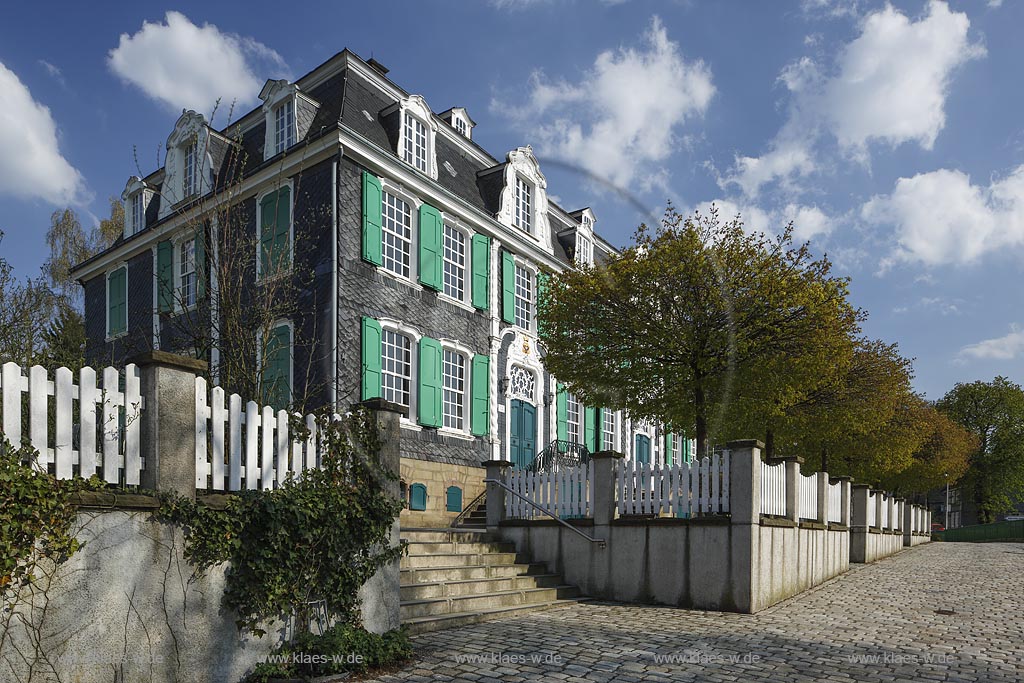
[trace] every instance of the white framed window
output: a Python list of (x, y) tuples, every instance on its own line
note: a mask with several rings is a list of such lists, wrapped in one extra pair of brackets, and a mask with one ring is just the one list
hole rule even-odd
[(281, 153), (290, 147), (295, 144), (295, 136), (296, 132), (294, 100), (288, 100), (275, 109), (275, 153)]
[(409, 337), (399, 332), (385, 328), (382, 331), (382, 375), (381, 380), (382, 398), (410, 409), (411, 399), (412, 373), (412, 357), (411, 353), (412, 343)]
[(576, 262), (580, 265), (591, 265), (593, 262), (593, 244), (589, 237), (579, 234), (577, 235), (576, 256)]
[(445, 348), (443, 352), (443, 427), (459, 430), (465, 430), (466, 400), (466, 358), (463, 354), (451, 349)]
[(617, 412), (609, 409), (605, 409), (601, 411), (602, 413), (602, 426), (601, 424), (602, 434), (601, 445), (603, 450), (616, 450), (618, 447), (617, 432), (617, 420), (618, 416)]
[(197, 177), (197, 143), (193, 142), (185, 146), (184, 152), (183, 175), (183, 198), (187, 198), (195, 194), (197, 189), (196, 183)]
[(444, 294), (459, 301), (464, 301), (466, 289), (466, 236), (461, 230), (449, 225), (444, 225), (444, 244), (443, 248), (444, 274), (443, 290)]
[(455, 117), (455, 127), (458, 132), (463, 135), (467, 135), (467, 126), (465, 120), (460, 117)]
[(145, 220), (144, 189), (132, 196), (130, 201), (131, 211), (131, 217), (130, 221), (131, 229), (129, 234), (134, 234), (143, 229)]
[(567, 392), (566, 396), (567, 418), (567, 437), (570, 442), (579, 443), (583, 443), (582, 424), (582, 410), (578, 398), (572, 393)]
[(382, 206), (382, 250), (383, 268), (403, 277), (410, 277), (411, 273), (412, 235), (412, 208), (408, 202), (388, 192), (384, 192)]
[(187, 309), (196, 305), (197, 297), (197, 286), (198, 282), (196, 268), (196, 238), (181, 241), (178, 247), (178, 303), (182, 308)]
[(523, 366), (517, 365), (513, 365), (510, 371), (509, 382), (507, 392), (509, 398), (516, 398), (532, 402), (537, 400), (535, 393), (536, 383), (536, 377), (534, 373)]
[(404, 115), (404, 160), (422, 172), (428, 173), (427, 144), (427, 134), (426, 125), (417, 117), (406, 111)]
[(533, 280), (533, 273), (528, 269), (517, 264), (515, 268), (514, 324), (529, 331), (532, 318), (533, 296), (534, 285)]
[(531, 184), (517, 174), (514, 192), (514, 202), (513, 225), (527, 233), (532, 233), (533, 229), (533, 217), (532, 213), (533, 199), (533, 188)]

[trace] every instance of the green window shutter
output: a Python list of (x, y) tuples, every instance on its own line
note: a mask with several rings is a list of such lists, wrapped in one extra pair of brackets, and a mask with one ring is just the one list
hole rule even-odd
[(674, 436), (671, 432), (667, 432), (665, 438), (665, 449), (666, 454), (665, 459), (666, 464), (671, 465), (673, 464), (673, 456)]
[(567, 405), (567, 393), (563, 384), (558, 382), (556, 394), (556, 411), (557, 439), (563, 441), (568, 441)]
[(459, 513), (463, 511), (462, 502), (462, 489), (456, 486), (450, 486), (446, 491), (446, 511)]
[(472, 273), (471, 290), (472, 304), (476, 309), (485, 310), (489, 309), (489, 257), (490, 237), (478, 234), (473, 236), (471, 253)]
[(443, 288), (443, 222), (440, 212), (435, 208), (425, 203), (420, 206), (419, 213), (419, 280), (423, 285), (439, 291)]
[(275, 265), (279, 268), (286, 269), (291, 265), (291, 246), (290, 242), (292, 205), (290, 188), (286, 186), (279, 189), (277, 196), (276, 219), (273, 250), (276, 257)]
[(209, 276), (209, 271), (207, 266), (206, 243), (206, 233), (205, 228), (201, 228), (196, 232), (195, 239), (195, 259), (197, 282), (197, 301), (201, 301), (206, 297), (207, 280)]
[(363, 171), (362, 212), (363, 221), (362, 238), (362, 259), (379, 266), (383, 264), (382, 251), (382, 189), (380, 181), (375, 175)]
[[(542, 303), (547, 292), (549, 276), (547, 273), (542, 272), (538, 272), (536, 276), (536, 290), (537, 294), (536, 299), (536, 309), (538, 313), (541, 311)], [(538, 322), (538, 333), (543, 335), (543, 326)]]
[(410, 488), (410, 498), (409, 509), (413, 511), (422, 511), (426, 510), (427, 494), (427, 490), (425, 485), (421, 483), (413, 483)]
[(688, 463), (693, 461), (693, 455), (691, 447), (691, 440), (684, 437), (683, 446), (683, 460)]
[(442, 423), (442, 350), (439, 341), (426, 337), (422, 337), (419, 343), (419, 382), (418, 403), (419, 423), (425, 426), (440, 427)]
[(597, 418), (598, 412), (596, 408), (590, 407), (584, 408), (584, 438), (587, 449), (592, 453), (598, 451), (597, 430)]
[(275, 252), (275, 246), (277, 231), (277, 221), (278, 217), (277, 208), (278, 193), (272, 192), (264, 196), (260, 203), (260, 239), (261, 277), (271, 277), (276, 271), (276, 264), (278, 256)]
[(515, 289), (515, 262), (511, 253), (504, 251), (502, 253), (502, 271), (501, 275), (502, 283), (502, 320), (507, 323), (511, 324), (515, 322), (515, 309), (514, 305)]
[(381, 397), (381, 388), (382, 370), (381, 366), (382, 348), (382, 332), (380, 324), (374, 319), (367, 317), (362, 317), (361, 343), (362, 349), (362, 386), (361, 399), (365, 400)]
[(174, 306), (174, 248), (172, 242), (168, 240), (159, 243), (157, 247), (158, 300), (158, 310), (162, 313), (173, 311)]
[(127, 325), (127, 311), (126, 300), (127, 296), (126, 281), (126, 268), (120, 268), (108, 277), (108, 336), (114, 336), (125, 332)]
[(286, 408), (291, 401), (291, 350), (292, 346), (291, 329), (286, 325), (280, 325), (271, 331), (266, 350), (267, 355), (263, 370), (263, 383), (264, 403), (278, 410)]
[(607, 408), (596, 408), (595, 413), (596, 435), (595, 439), (597, 451), (609, 450), (609, 444), (604, 444), (604, 412)]
[(471, 375), (471, 433), (476, 436), (486, 436), (489, 430), (489, 356), (477, 354), (473, 356)]

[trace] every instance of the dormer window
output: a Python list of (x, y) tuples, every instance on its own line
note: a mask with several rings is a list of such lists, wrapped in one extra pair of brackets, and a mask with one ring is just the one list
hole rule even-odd
[(187, 144), (184, 151), (182, 198), (188, 198), (195, 194), (197, 189), (197, 143), (194, 141)]
[(124, 221), (123, 232), (125, 237), (131, 236), (143, 230), (146, 226), (146, 213), (153, 194), (146, 183), (136, 176), (132, 176), (128, 181), (121, 197), (124, 202)]
[(514, 202), (513, 225), (527, 233), (533, 233), (533, 186), (517, 174), (514, 191)]
[(576, 253), (576, 261), (578, 265), (588, 266), (593, 264), (593, 244), (589, 237), (580, 234), (577, 238)]
[(454, 107), (439, 114), (440, 118), (451, 126), (457, 133), (466, 138), (472, 139), (472, 131), (475, 125), (465, 108), (461, 107)]
[(427, 145), (427, 132), (425, 124), (406, 110), (404, 114), (404, 138), (405, 142), (404, 153), (404, 160), (426, 174), (428, 170)]
[(276, 108), (275, 113), (275, 154), (281, 153), (295, 144), (295, 113), (294, 100), (288, 100)]
[(458, 132), (463, 135), (467, 137), (467, 126), (465, 120), (460, 117), (455, 119), (455, 127)]
[(131, 234), (139, 232), (144, 225), (145, 218), (143, 200), (143, 192), (140, 191), (131, 198)]

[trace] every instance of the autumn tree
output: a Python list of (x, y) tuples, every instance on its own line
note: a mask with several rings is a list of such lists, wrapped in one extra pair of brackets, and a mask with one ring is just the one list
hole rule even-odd
[(657, 228), (639, 227), (635, 245), (598, 267), (572, 269), (550, 276), (538, 306), (538, 325), (546, 350), (545, 365), (589, 404), (625, 409), (636, 417), (665, 421), (672, 429), (696, 433), (699, 449), (706, 450), (709, 438), (731, 437), (739, 426), (729, 420), (742, 412), (746, 424), (761, 425), (759, 434), (770, 428), (805, 393), (852, 356), (862, 313), (848, 304), (847, 280), (832, 276), (828, 258), (814, 259), (807, 245), (793, 245), (791, 225), (778, 237), (747, 233), (739, 219), (720, 223), (717, 212), (685, 218), (670, 207)]
[(1024, 496), (1024, 390), (1017, 384), (1000, 375), (988, 382), (957, 383), (938, 403), (938, 408), (972, 434), (976, 440), (974, 449), (969, 458), (969, 466), (960, 483), (964, 486), (965, 494), (972, 497), (981, 523), (994, 521), (997, 515), (1012, 509), (1012, 502)]
[(122, 233), (124, 216), (123, 204), (117, 197), (110, 197), (110, 215), (96, 226), (88, 230), (84, 228), (76, 212), (70, 208), (59, 209), (51, 215), (51, 223), (46, 235), (46, 241), (51, 253), (41, 270), (51, 288), (60, 298), (62, 304), (78, 310), (82, 309), (82, 297), (81, 288), (70, 275), (74, 267), (111, 246)]
[[(43, 277), (19, 279), (14, 275), (13, 266), (0, 255), (0, 364), (11, 361), (27, 366), (41, 362), (45, 349), (43, 332), (53, 317), (56, 307), (56, 298)], [(4, 238), (4, 233), (0, 230), (0, 245)]]

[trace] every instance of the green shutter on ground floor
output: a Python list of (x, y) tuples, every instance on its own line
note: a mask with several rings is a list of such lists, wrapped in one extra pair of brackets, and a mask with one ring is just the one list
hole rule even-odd
[(123, 267), (116, 270), (109, 275), (107, 284), (108, 290), (108, 336), (114, 336), (124, 333), (127, 328), (127, 268)]
[(472, 305), (476, 308), (482, 310), (489, 310), (489, 290), (490, 238), (485, 235), (477, 234), (472, 237), (471, 256), (472, 277), (471, 284), (471, 291)]
[(597, 432), (597, 409), (592, 407), (586, 407), (584, 410), (584, 439), (587, 449), (592, 453), (598, 451)]
[(426, 337), (422, 337), (419, 342), (418, 373), (418, 418), (421, 425), (439, 428), (442, 424), (442, 389), (443, 385), (442, 372), (442, 349), (439, 341)]
[(665, 462), (669, 465), (673, 464), (674, 452), (673, 453), (674, 440), (674, 436), (671, 432), (667, 432), (665, 438), (665, 447), (666, 451)]
[(501, 306), (502, 314), (502, 320), (506, 323), (512, 324), (515, 323), (515, 262), (512, 254), (506, 251), (502, 251), (502, 270), (501, 274), (502, 290)]
[(382, 397), (381, 389), (382, 371), (381, 365), (382, 349), (382, 332), (380, 324), (374, 319), (363, 316), (361, 334), (362, 384), (361, 399), (365, 400)]
[(157, 245), (158, 310), (162, 313), (171, 312), (174, 308), (174, 248), (171, 240), (164, 240)]
[(563, 383), (558, 383), (556, 394), (556, 438), (561, 441), (568, 441), (568, 428), (567, 393)]
[(478, 436), (486, 436), (489, 430), (489, 356), (477, 354), (473, 356), (471, 374), (471, 434)]
[(291, 403), (291, 360), (292, 344), (291, 329), (289, 325), (281, 324), (271, 330), (265, 351), (266, 355), (264, 360), (262, 372), (263, 402), (277, 410), (285, 409)]
[(382, 251), (382, 189), (380, 180), (372, 174), (364, 171), (362, 178), (362, 258), (366, 261), (379, 266), (383, 264)]

